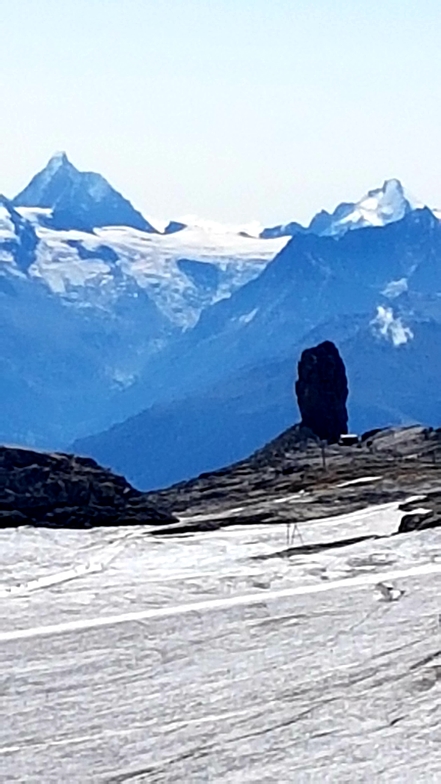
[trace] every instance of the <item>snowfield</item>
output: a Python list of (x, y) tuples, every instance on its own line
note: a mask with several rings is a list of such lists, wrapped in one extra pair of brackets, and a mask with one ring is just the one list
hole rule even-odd
[(1, 587), (3, 704), (8, 720), (2, 724), (0, 746), (3, 775), (8, 782), (108, 781), (201, 782), (395, 782), (438, 781), (441, 769), (441, 753), (439, 725), (441, 542), (439, 529), (394, 537), (401, 515), (394, 503), (347, 515), (312, 521), (289, 533), (291, 546), (348, 539), (363, 535), (379, 537), (311, 554), (286, 553), (288, 531), (282, 526), (242, 526), (192, 535), (150, 537), (152, 529), (65, 531), (27, 529), (2, 531), (3, 579)]
[[(127, 286), (144, 289), (170, 321), (184, 327), (192, 326), (204, 307), (226, 297), (259, 274), (286, 244), (289, 238), (264, 239), (241, 232), (240, 227), (222, 225), (193, 218), (194, 224), (174, 233), (164, 235), (145, 232), (128, 227), (108, 227), (95, 229), (93, 233), (74, 230), (63, 231), (46, 228), (39, 223), (42, 217), (48, 217), (49, 210), (20, 208), (19, 213), (33, 224), (39, 239), (36, 261), (29, 270), (30, 275), (43, 281), (52, 292), (79, 304), (91, 302), (108, 306), (125, 293)], [(210, 265), (219, 270), (219, 283), (210, 291), (201, 291), (197, 281), (191, 279), (179, 265), (182, 260)]]

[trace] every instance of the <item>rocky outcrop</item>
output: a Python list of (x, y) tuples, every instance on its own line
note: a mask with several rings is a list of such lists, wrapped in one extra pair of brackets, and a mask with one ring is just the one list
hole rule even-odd
[(400, 505), (400, 510), (404, 512), (399, 528), (398, 533), (406, 533), (417, 530), (424, 530), (430, 528), (439, 527), (441, 524), (441, 492), (437, 490), (418, 496)]
[(303, 351), (298, 366), (298, 379), (295, 385), (295, 389), (301, 414), (303, 427), (308, 428), (320, 439), (332, 443), (337, 442), (342, 434), (346, 434), (348, 418), (346, 407), (346, 402), (348, 394), (348, 384), (344, 364), (336, 347), (332, 342), (326, 341), (316, 346)]
[(149, 500), (146, 495), (133, 488), (125, 479), (99, 466), (93, 459), (58, 453), (44, 453), (18, 448), (0, 447), (0, 527), (27, 525), (79, 528), (108, 525), (126, 525), (173, 522), (175, 517)]
[[(416, 426), (385, 429), (365, 434), (356, 445), (350, 447), (340, 443), (329, 445), (323, 450), (316, 438), (308, 437), (308, 431), (296, 424), (245, 460), (224, 468), (149, 494), (152, 503), (171, 508), (177, 513), (185, 513), (185, 519), (177, 526), (168, 526), (166, 533), (179, 530), (183, 532), (235, 525), (281, 524), (292, 525), (390, 503), (399, 504), (403, 515), (398, 533), (441, 525), (441, 430)], [(309, 545), (308, 525), (304, 527), (305, 545)]]
[(35, 262), (38, 239), (34, 228), (31, 223), (19, 214), (10, 201), (0, 194), (0, 208), (3, 208), (5, 215), (5, 222), (8, 229), (0, 239), (0, 250), (13, 258), (17, 267), (21, 272), (26, 273), (29, 267)]

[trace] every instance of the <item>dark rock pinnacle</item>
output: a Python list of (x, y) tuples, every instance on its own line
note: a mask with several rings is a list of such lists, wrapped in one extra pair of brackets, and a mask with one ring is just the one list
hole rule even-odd
[(298, 379), (295, 384), (295, 388), (302, 419), (302, 425), (310, 429), (317, 437), (330, 443), (336, 443), (342, 434), (346, 434), (348, 419), (346, 404), (348, 393), (348, 387), (345, 366), (335, 345), (328, 340), (316, 346), (303, 351), (298, 366)]

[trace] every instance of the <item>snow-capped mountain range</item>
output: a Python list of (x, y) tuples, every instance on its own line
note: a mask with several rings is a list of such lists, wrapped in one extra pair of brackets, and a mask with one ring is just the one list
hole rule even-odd
[(146, 219), (99, 174), (78, 171), (64, 153), (57, 153), (17, 196), (9, 201), (2, 196), (0, 219), (0, 260), (9, 264), (9, 272), (16, 271), (41, 280), (52, 292), (77, 305), (93, 305), (108, 308), (129, 290), (133, 296), (139, 288), (144, 290), (171, 323), (184, 328), (192, 327), (206, 307), (226, 297), (259, 274), (284, 246), (290, 237), (298, 233), (339, 236), (349, 230), (370, 226), (380, 226), (401, 219), (408, 211), (424, 206), (409, 197), (398, 180), (389, 180), (355, 204), (340, 204), (331, 215), (324, 211), (317, 214), (306, 229), (296, 223), (265, 229), (256, 222), (240, 226), (224, 225), (190, 216), (177, 220), (157, 221), (153, 218)]
[[(159, 219), (143, 215), (99, 174), (79, 171), (61, 152), (14, 198), (0, 197), (0, 440), (37, 446), (64, 447), (77, 438), (102, 430), (153, 405), (141, 423), (129, 424), (119, 440), (88, 441), (84, 448), (150, 487), (148, 458), (143, 445), (149, 441), (152, 460), (164, 448), (174, 452), (175, 464), (153, 481), (167, 482), (242, 457), (287, 424), (294, 415), (291, 391), (296, 353), (308, 341), (330, 337), (345, 345), (351, 374), (360, 379), (382, 367), (390, 388), (399, 376), (396, 363), (418, 363), (422, 346), (433, 346), (434, 365), (440, 324), (441, 266), (439, 215), (411, 197), (397, 179), (388, 180), (356, 203), (342, 203), (331, 213), (320, 211), (306, 228), (297, 222), (266, 228), (255, 222), (244, 225), (224, 225), (190, 216)], [(419, 367), (417, 380), (406, 381), (406, 401), (397, 391), (395, 408), (390, 409), (376, 387), (366, 398), (360, 380), (352, 405), (356, 427), (429, 418), (438, 407), (431, 394), (422, 396), (419, 385), (428, 373)], [(272, 362), (292, 369), (274, 390), (268, 381)], [(361, 372), (357, 356), (371, 357)], [(130, 453), (124, 465), (117, 462), (127, 448)], [(167, 423), (172, 423), (169, 441), (163, 438)]]
[(261, 237), (294, 236), (299, 233), (311, 233), (321, 236), (340, 236), (350, 230), (369, 227), (380, 227), (401, 219), (410, 212), (425, 206), (406, 191), (398, 179), (385, 180), (382, 187), (370, 191), (358, 203), (340, 203), (332, 213), (322, 210), (313, 217), (310, 223), (306, 228), (295, 222), (264, 229), (261, 233)]
[[(0, 218), (0, 260), (9, 263), (9, 271), (26, 273), (30, 278), (38, 278), (55, 294), (76, 305), (93, 305), (111, 309), (116, 300), (130, 292), (132, 296), (139, 290), (144, 291), (172, 324), (186, 328), (194, 324), (203, 308), (224, 297), (257, 275), (286, 243), (287, 237), (266, 241), (245, 231), (253, 227), (238, 228), (195, 219), (189, 223), (170, 221), (160, 230), (155, 228), (98, 174), (79, 172), (70, 162), (65, 153), (54, 155), (43, 171), (36, 175), (22, 192), (9, 201), (3, 197)], [(25, 229), (33, 241), (33, 259), (27, 257), (25, 270), (21, 256), (22, 236)]]

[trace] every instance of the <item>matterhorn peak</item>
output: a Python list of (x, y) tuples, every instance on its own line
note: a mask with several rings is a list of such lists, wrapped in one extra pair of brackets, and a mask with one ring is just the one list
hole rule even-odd
[(79, 175), (78, 171), (70, 162), (65, 152), (56, 152), (49, 160), (45, 168), (36, 174), (29, 183), (13, 200), (15, 206), (24, 207), (53, 208), (60, 197), (63, 193), (70, 185), (75, 177)]
[(66, 152), (60, 150), (52, 156), (43, 170), (36, 174), (25, 188), (12, 200), (15, 207), (44, 208), (52, 211), (45, 224), (58, 229), (75, 229), (89, 231), (97, 227), (117, 225), (128, 226), (143, 231), (152, 232), (156, 231), (134, 207), (98, 173), (79, 171), (68, 159)]
[(50, 161), (51, 162), (59, 161), (61, 163), (67, 162), (68, 160), (67, 153), (64, 151), (57, 151), (51, 156)]
[(58, 151), (52, 155), (47, 164), (46, 169), (56, 170), (61, 167), (68, 165), (72, 166), (65, 151)]

